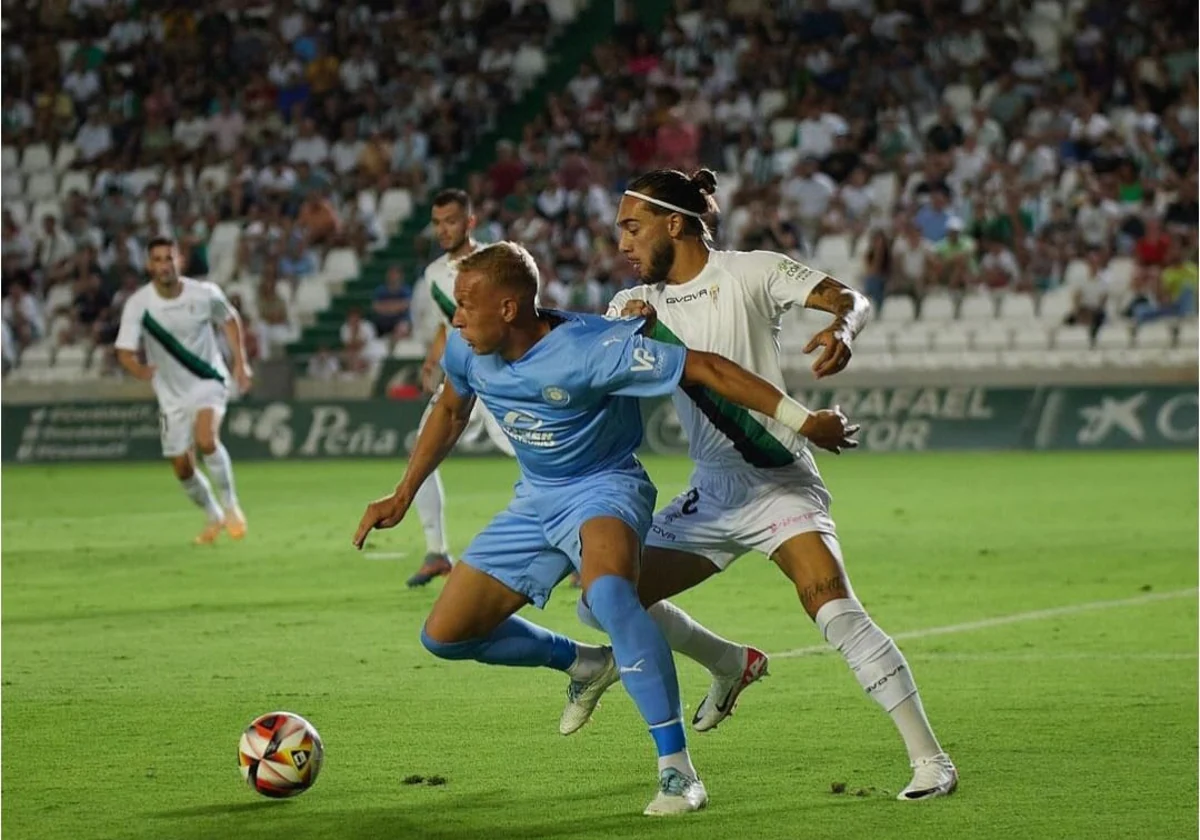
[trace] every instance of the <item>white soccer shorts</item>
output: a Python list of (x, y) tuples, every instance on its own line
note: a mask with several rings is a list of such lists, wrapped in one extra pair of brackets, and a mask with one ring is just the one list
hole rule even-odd
[(697, 469), (692, 475), (690, 488), (677, 496), (656, 514), (645, 544), (704, 556), (722, 571), (743, 554), (758, 551), (769, 557), (788, 540), (802, 533), (819, 532), (836, 536), (835, 525), (830, 514), (831, 496), (817, 474), (800, 465), (773, 469), (717, 470)]
[[(460, 440), (477, 440), (481, 435), (485, 434), (499, 451), (509, 457), (515, 457), (515, 452), (510, 438), (503, 431), (491, 413), (481, 401), (477, 399), (469, 422)], [(444, 385), (440, 385), (430, 400), (421, 419), (418, 431), (423, 428), (434, 406), (442, 392)]]
[(215, 420), (218, 427), (223, 417), (229, 397), (228, 388), (221, 382), (213, 380), (201, 380), (190, 390), (184, 400), (167, 404), (160, 403), (160, 433), (163, 457), (174, 458), (185, 454), (191, 450), (194, 444), (194, 429), (197, 414), (204, 409), (212, 409), (215, 413)]

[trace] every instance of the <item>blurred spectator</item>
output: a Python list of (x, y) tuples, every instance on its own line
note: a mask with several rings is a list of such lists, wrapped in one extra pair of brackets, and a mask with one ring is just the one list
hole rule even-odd
[(1106, 320), (1106, 306), (1110, 293), (1110, 279), (1105, 268), (1105, 255), (1097, 249), (1087, 254), (1087, 272), (1072, 290), (1072, 308), (1065, 321), (1069, 325), (1088, 326), (1093, 340)]
[(317, 351), (310, 358), (307, 365), (307, 376), (313, 379), (328, 381), (336, 378), (341, 372), (341, 365), (337, 356), (325, 345), (319, 345)]
[(374, 363), (382, 359), (383, 349), (380, 345), (377, 332), (373, 324), (363, 318), (361, 309), (354, 307), (348, 311), (346, 319), (340, 330), (340, 337), (342, 348), (341, 358), (344, 368), (353, 373), (366, 373)]
[(379, 335), (388, 338), (391, 342), (411, 335), (412, 325), (410, 314), (411, 294), (404, 282), (403, 268), (394, 264), (388, 270), (384, 283), (377, 287), (373, 295), (371, 307), (371, 321)]

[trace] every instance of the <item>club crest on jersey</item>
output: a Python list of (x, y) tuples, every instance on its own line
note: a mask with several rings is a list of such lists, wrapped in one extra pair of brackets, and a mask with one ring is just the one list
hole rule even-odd
[(558, 386), (546, 386), (542, 391), (542, 395), (545, 400), (552, 405), (561, 406), (568, 404), (570, 399), (569, 395), (566, 390)]

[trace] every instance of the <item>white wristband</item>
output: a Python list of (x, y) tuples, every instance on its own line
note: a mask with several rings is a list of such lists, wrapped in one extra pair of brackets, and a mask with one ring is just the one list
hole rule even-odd
[(805, 406), (785, 394), (780, 401), (773, 416), (776, 420), (794, 430), (799, 432), (811, 413)]

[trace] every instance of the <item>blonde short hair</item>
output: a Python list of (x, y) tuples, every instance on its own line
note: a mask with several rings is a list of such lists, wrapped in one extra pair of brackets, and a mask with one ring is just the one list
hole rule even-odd
[(477, 272), (485, 275), (491, 282), (500, 284), (519, 294), (535, 297), (538, 291), (539, 273), (536, 262), (528, 250), (519, 244), (509, 241), (501, 241), (484, 247), (466, 257), (458, 263), (458, 272)]

